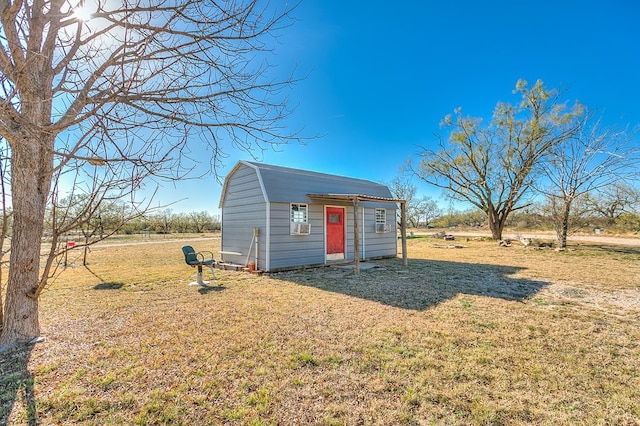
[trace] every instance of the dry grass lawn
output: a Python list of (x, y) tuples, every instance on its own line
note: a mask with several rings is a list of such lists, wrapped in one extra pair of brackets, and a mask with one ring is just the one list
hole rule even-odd
[[(488, 425), (549, 424), (640, 425), (640, 247), (582, 245), (564, 253), (520, 247), (500, 247), (488, 241), (455, 241), (464, 248), (454, 248), (439, 239), (415, 238), (409, 240), (409, 268), (402, 267), (400, 258), (376, 261), (377, 266), (354, 277), (349, 270), (334, 267), (262, 276), (239, 272), (218, 271), (220, 287), (189, 287), (195, 272), (184, 264), (180, 248), (186, 241), (168, 239), (129, 245), (106, 243), (91, 250), (88, 266), (67, 268), (41, 299), (41, 325), (45, 340), (26, 350), (3, 354), (0, 363), (0, 424), (88, 424), (281, 425), (304, 424), (333, 425), (405, 424)], [(198, 238), (188, 241), (198, 249), (218, 250), (219, 240)]]

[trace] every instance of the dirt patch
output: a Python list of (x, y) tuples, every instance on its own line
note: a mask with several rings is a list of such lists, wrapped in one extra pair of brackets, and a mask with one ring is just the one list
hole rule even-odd
[(585, 306), (617, 316), (626, 316), (640, 313), (640, 289), (622, 289), (607, 291), (594, 288), (588, 288), (578, 283), (564, 283), (552, 283), (540, 291), (536, 296), (549, 301), (553, 303), (558, 302), (570, 302)]
[[(609, 244), (635, 246), (640, 246), (640, 238), (636, 237), (626, 236), (590, 235), (571, 235), (566, 239), (570, 242), (594, 242), (602, 244)], [(525, 231), (519, 232), (505, 232), (502, 237), (505, 239), (517, 240), (521, 237), (532, 239), (553, 240), (556, 238), (554, 233), (550, 232), (529, 232)], [(457, 237), (490, 237), (491, 233), (487, 231), (451, 230), (450, 230), (448, 233)]]

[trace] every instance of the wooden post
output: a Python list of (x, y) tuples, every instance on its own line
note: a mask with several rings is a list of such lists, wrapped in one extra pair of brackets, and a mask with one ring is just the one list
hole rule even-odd
[(354, 215), (353, 213), (354, 221), (354, 274), (358, 275), (360, 271), (359, 263), (360, 251), (359, 227), (358, 220), (358, 214), (359, 206), (358, 197), (354, 197), (353, 201)]
[(401, 238), (402, 250), (403, 266), (408, 266), (407, 248), (406, 233), (406, 201), (402, 200), (400, 204), (401, 204)]

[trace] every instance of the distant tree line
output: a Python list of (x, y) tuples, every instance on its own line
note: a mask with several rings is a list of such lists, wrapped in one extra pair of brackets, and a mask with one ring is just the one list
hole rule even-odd
[[(612, 220), (606, 217), (595, 214), (572, 215), (570, 219), (571, 225), (569, 235), (576, 232), (593, 232), (598, 230), (608, 233), (640, 233), (640, 212), (625, 212), (617, 218)], [(532, 231), (555, 231), (553, 218), (543, 212), (544, 206), (532, 206), (532, 208), (511, 214), (506, 222), (505, 227), (513, 230)], [(440, 228), (463, 227), (477, 227), (488, 228), (486, 214), (477, 208), (464, 211), (456, 211), (445, 214), (433, 221), (427, 227)]]
[[(572, 201), (572, 208), (567, 221), (567, 235), (579, 231), (592, 231), (596, 229), (609, 232), (626, 233), (640, 233), (640, 190), (623, 182), (617, 182), (581, 195)], [(452, 207), (445, 209), (438, 206), (437, 202), (429, 197), (416, 197), (417, 189), (407, 176), (399, 176), (390, 182), (389, 186), (395, 197), (406, 200), (406, 212), (407, 226), (414, 228), (486, 227), (490, 227), (486, 212), (476, 208), (460, 211)], [(506, 218), (504, 226), (512, 229), (531, 230), (556, 230), (559, 222), (556, 216), (558, 210), (553, 197), (539, 197), (539, 201), (532, 200), (525, 208), (515, 211)]]
[[(81, 221), (73, 220), (73, 226), (64, 226), (65, 213), (52, 208), (48, 210), (45, 220), (45, 238), (50, 238), (55, 234), (60, 240), (63, 235), (73, 235), (77, 238), (81, 238), (85, 244), (91, 244), (116, 234), (139, 234), (204, 233), (220, 231), (221, 227), (220, 217), (205, 211), (182, 212), (176, 213), (170, 209), (166, 209), (140, 214), (136, 214), (123, 202), (115, 200), (110, 203), (102, 203), (98, 209), (91, 209), (81, 203), (71, 203), (71, 207), (75, 210), (74, 219), (80, 210), (84, 210), (84, 217)], [(12, 216), (10, 208), (2, 221), (4, 231), (3, 236), (12, 237)]]
[(176, 233), (202, 233), (219, 231), (221, 228), (220, 216), (213, 215), (206, 211), (199, 211), (174, 213), (171, 209), (166, 209), (140, 217), (126, 224), (123, 228), (123, 232), (127, 234), (142, 233), (148, 232), (149, 233), (165, 234)]

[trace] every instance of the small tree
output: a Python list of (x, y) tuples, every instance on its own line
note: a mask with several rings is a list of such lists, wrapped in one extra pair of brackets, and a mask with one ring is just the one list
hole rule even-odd
[[(417, 189), (416, 187), (407, 176), (401, 174), (395, 177), (388, 185), (391, 192), (395, 198), (405, 200), (406, 217), (409, 224), (413, 223), (415, 219), (411, 214), (414, 203), (414, 199)], [(398, 226), (401, 226), (401, 219), (399, 210), (396, 219)]]
[(538, 188), (548, 199), (560, 249), (566, 248), (572, 208), (577, 200), (593, 191), (613, 186), (637, 174), (638, 148), (629, 145), (630, 139), (626, 132), (602, 128), (600, 122), (589, 123), (590, 114), (586, 114), (577, 134), (552, 147), (542, 167), (544, 178)]
[(442, 209), (438, 206), (437, 202), (430, 197), (424, 196), (414, 202), (408, 215), (414, 222), (411, 222), (413, 227), (425, 226), (429, 226), (431, 223), (442, 215)]
[(590, 212), (606, 219), (609, 225), (613, 225), (624, 213), (632, 212), (640, 207), (640, 191), (636, 188), (624, 182), (616, 182), (611, 185), (592, 191), (586, 195), (585, 203)]
[(205, 211), (201, 211), (199, 212), (191, 212), (188, 216), (191, 226), (191, 230), (196, 233), (200, 233), (204, 232), (213, 228), (213, 218)]
[[(38, 283), (31, 290), (30, 297), (37, 299), (48, 284), (50, 279), (54, 277), (62, 264), (66, 262), (68, 252), (72, 249), (83, 248), (83, 265), (86, 265), (89, 247), (122, 230), (126, 224), (139, 218), (148, 209), (148, 205), (133, 202), (125, 203), (126, 195), (132, 195), (133, 189), (127, 185), (122, 185), (122, 180), (116, 179), (110, 180), (93, 170), (80, 167), (68, 171), (67, 178), (73, 175), (67, 197), (58, 198), (62, 181), (61, 173), (56, 173), (53, 182), (50, 205), (47, 209), (43, 226), (49, 238), (49, 245)], [(73, 247), (67, 244), (67, 235), (75, 232), (82, 235), (84, 241), (77, 241)]]
[(193, 232), (193, 225), (189, 214), (185, 213), (178, 213), (173, 215), (172, 219), (172, 223), (170, 225), (170, 232), (174, 232), (183, 233)]
[(551, 149), (575, 134), (579, 129), (582, 107), (577, 102), (571, 109), (561, 102), (557, 92), (545, 88), (539, 79), (531, 88), (525, 80), (518, 80), (514, 93), (521, 94), (520, 104), (497, 103), (491, 123), (483, 128), (481, 118), (465, 117), (458, 108), (454, 116), (448, 115), (441, 125), (452, 129), (447, 140), (440, 138), (439, 151), (423, 149), (417, 174), (422, 180), (443, 189), (454, 199), (468, 202), (485, 213), (494, 239), (500, 239), (508, 216), (512, 212), (526, 207), (525, 196), (533, 186), (536, 169)]
[(170, 234), (175, 224), (178, 219), (178, 215), (173, 213), (171, 209), (164, 209), (152, 215), (152, 226), (155, 231), (164, 234)]
[[(54, 260), (59, 260), (61, 256), (71, 249), (83, 249), (83, 266), (87, 266), (87, 254), (91, 246), (119, 232), (130, 222), (140, 217), (142, 212), (125, 204), (120, 198), (109, 198), (105, 196), (98, 198), (74, 194), (58, 202), (54, 202), (50, 210), (49, 219), (52, 242), (51, 247), (57, 250), (50, 258)], [(78, 231), (83, 237), (83, 241), (75, 241), (75, 245), (71, 248), (62, 237), (72, 231)], [(52, 278), (55, 274), (55, 269), (42, 277)], [(41, 290), (47, 284), (47, 280), (41, 280)]]
[(583, 207), (584, 205), (582, 197), (576, 197), (572, 199), (570, 209), (566, 209), (566, 200), (560, 196), (545, 195), (542, 204), (542, 210), (547, 221), (547, 226), (555, 231), (558, 248), (562, 249), (566, 247), (566, 237), (572, 233), (585, 229), (590, 224), (587, 212)]
[(640, 212), (624, 212), (616, 221), (616, 226), (620, 229), (633, 232), (637, 234), (640, 233)]

